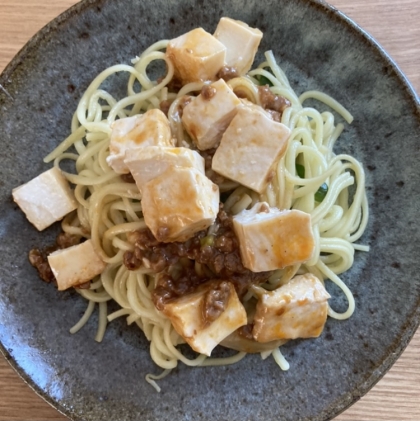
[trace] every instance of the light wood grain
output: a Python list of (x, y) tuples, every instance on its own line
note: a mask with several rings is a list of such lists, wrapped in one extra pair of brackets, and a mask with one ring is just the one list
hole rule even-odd
[[(420, 92), (420, 0), (401, 0), (397, 3), (393, 0), (330, 0), (334, 5), (353, 19), (378, 40), (399, 65), (417, 91)], [(408, 348), (386, 376), (362, 399), (336, 418), (335, 421), (411, 421), (420, 420), (420, 331), (418, 331)], [(0, 72), (27, 40), (49, 21), (76, 2), (72, 0), (0, 0)], [(10, 367), (6, 361), (0, 357), (0, 421), (12, 420), (21, 421), (50, 420), (65, 420), (66, 418), (48, 405), (27, 386)]]

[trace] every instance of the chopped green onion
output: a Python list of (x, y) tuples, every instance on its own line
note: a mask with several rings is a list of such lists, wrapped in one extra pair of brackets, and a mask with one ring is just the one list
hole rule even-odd
[(321, 203), (324, 199), (326, 196), (328, 192), (328, 185), (325, 183), (323, 183), (315, 194), (315, 200), (316, 202)]
[(272, 82), (266, 77), (262, 75), (257, 75), (256, 78), (258, 81), (260, 86), (263, 86), (268, 85), (270, 87), (274, 86)]
[(212, 246), (214, 242), (214, 237), (213, 235), (209, 235), (200, 239), (200, 243), (201, 247), (210, 246)]
[[(315, 201), (319, 203), (321, 203), (324, 199), (328, 192), (328, 185), (324, 182), (319, 188), (315, 194)], [(301, 178), (305, 178), (305, 168), (303, 165), (296, 163), (295, 166), (297, 175)]]
[(296, 167), (296, 171), (299, 177), (301, 178), (305, 178), (305, 167), (303, 165), (296, 163), (295, 166)]

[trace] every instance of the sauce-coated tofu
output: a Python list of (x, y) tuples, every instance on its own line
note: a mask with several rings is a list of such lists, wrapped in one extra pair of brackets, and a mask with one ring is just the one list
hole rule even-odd
[(145, 222), (157, 240), (162, 242), (185, 241), (191, 237), (197, 232), (206, 229), (215, 221), (219, 208), (219, 187), (212, 182), (201, 172), (193, 168), (171, 167), (164, 173), (145, 184), (142, 191), (142, 209)]
[(194, 168), (204, 174), (205, 169), (204, 164), (204, 158), (197, 152), (185, 147), (172, 147), (151, 146), (131, 151), (129, 157), (126, 157), (125, 162), (131, 173), (140, 191), (142, 191), (144, 184), (166, 172), (169, 168), (174, 166), (188, 168)]
[(203, 150), (214, 148), (218, 145), (223, 134), (237, 112), (237, 107), (241, 102), (222, 78), (205, 88), (211, 93), (210, 98), (202, 93), (187, 105), (184, 109), (182, 118), (182, 122), (185, 128), (197, 146), (198, 149)]
[(267, 203), (256, 203), (252, 209), (243, 211), (233, 217), (233, 227), (239, 242), (242, 261), (245, 267), (254, 272), (260, 272), (279, 269), (292, 265), (305, 262), (311, 258), (315, 247), (315, 242), (311, 224), (311, 218), (309, 214), (298, 210), (280, 210), (276, 208), (270, 208)]
[(48, 256), (48, 262), (57, 281), (58, 290), (64, 290), (84, 283), (91, 280), (96, 276), (102, 273), (106, 266), (95, 251), (91, 239), (80, 244), (64, 249), (57, 250)]
[(25, 214), (27, 218), (40, 232), (57, 221), (61, 220), (64, 216), (77, 208), (77, 204), (72, 191), (66, 179), (58, 168), (54, 167), (38, 176), (30, 181), (12, 190), (13, 199)]
[(273, 291), (263, 294), (257, 303), (256, 312), (254, 319), (254, 326), (252, 334), (256, 340), (263, 343), (280, 339), (289, 339), (319, 337), (324, 327), (326, 321), (328, 309), (328, 300), (330, 296), (321, 282), (312, 273), (295, 277), (287, 284)]
[(239, 105), (237, 109), (237, 113), (224, 133), (220, 144), (213, 158), (212, 169), (221, 175), (246, 186), (257, 192), (262, 193), (271, 179), (274, 166), (287, 149), (287, 142), (291, 131), (281, 123), (273, 121), (260, 106)]
[(158, 109), (152, 109), (143, 114), (117, 120), (113, 123), (109, 149), (111, 154), (107, 157), (107, 161), (117, 174), (127, 174), (129, 171), (124, 161), (125, 157), (130, 155), (131, 151), (153, 145), (158, 146), (174, 146), (174, 140), (172, 139), (170, 126), (167, 118), (163, 112)]
[(239, 74), (242, 75), (249, 71), (254, 60), (259, 45), (262, 38), (263, 34), (259, 29), (251, 28), (245, 23), (238, 20), (234, 20), (229, 18), (224, 17), (220, 19), (214, 35), (222, 44), (226, 46), (226, 56), (225, 61), (227, 66), (235, 67)]
[(229, 298), (222, 312), (215, 320), (208, 324), (203, 319), (203, 309), (206, 293), (211, 292), (218, 281), (213, 281), (202, 285), (197, 291), (174, 300), (165, 305), (163, 312), (171, 321), (174, 328), (196, 352), (210, 356), (213, 349), (224, 339), (238, 328), (248, 323), (246, 312), (237, 295), (234, 286), (230, 282), (226, 282), (229, 287)]
[(182, 80), (183, 84), (200, 81), (216, 80), (216, 75), (220, 69), (224, 66), (226, 47), (213, 36), (201, 28), (197, 28), (170, 41), (167, 47), (166, 54), (175, 66), (175, 76)]

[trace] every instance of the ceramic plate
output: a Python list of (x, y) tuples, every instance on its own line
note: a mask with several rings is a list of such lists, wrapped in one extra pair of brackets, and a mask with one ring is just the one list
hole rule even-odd
[[(380, 379), (404, 349), (419, 323), (420, 273), (418, 260), (420, 239), (418, 219), (420, 190), (419, 103), (412, 89), (395, 65), (367, 34), (334, 9), (321, 2), (304, 0), (249, 1), (151, 0), (89, 0), (77, 5), (52, 22), (33, 38), (4, 71), (0, 80), (7, 93), (0, 91), (1, 191), (0, 232), (1, 273), (0, 294), (0, 339), (3, 351), (20, 373), (36, 391), (63, 413), (76, 420), (227, 420), (325, 420), (333, 417), (364, 394)], [(356, 253), (355, 264), (343, 278), (356, 297), (356, 312), (350, 320), (342, 322), (329, 319), (321, 337), (317, 340), (295, 341), (281, 349), (291, 366), (289, 372), (282, 372), (271, 358), (263, 362), (258, 355), (249, 356), (234, 366), (211, 368), (188, 368), (181, 365), (160, 383), (162, 391), (159, 395), (143, 379), (147, 373), (160, 371), (151, 362), (147, 342), (138, 330), (119, 320), (110, 324), (102, 344), (94, 342), (96, 322), (94, 317), (77, 336), (67, 332), (85, 309), (85, 301), (74, 292), (58, 293), (53, 286), (41, 282), (26, 258), (31, 247), (51, 244), (59, 227), (53, 227), (41, 234), (32, 227), (11, 200), (11, 190), (47, 169), (41, 159), (68, 134), (72, 114), (81, 95), (95, 75), (110, 65), (127, 62), (156, 40), (175, 37), (199, 25), (212, 32), (221, 16), (229, 16), (244, 21), (264, 31), (260, 52), (271, 48), (297, 92), (317, 88), (335, 97), (353, 113), (355, 120), (340, 138), (339, 149), (357, 156), (367, 167), (367, 187), (371, 216), (362, 242), (371, 246), (370, 253)], [(332, 285), (327, 285), (334, 298), (330, 302), (337, 311), (347, 308), (343, 297)], [(116, 76), (111, 82), (115, 91), (122, 88), (126, 78)]]

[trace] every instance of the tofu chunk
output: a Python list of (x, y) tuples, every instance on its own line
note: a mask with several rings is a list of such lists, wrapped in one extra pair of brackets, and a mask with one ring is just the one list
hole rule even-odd
[(131, 151), (153, 145), (158, 146), (174, 146), (175, 142), (172, 138), (169, 122), (164, 113), (158, 109), (152, 109), (143, 114), (120, 119), (115, 121), (112, 126), (112, 131), (110, 139), (110, 153), (107, 158), (107, 162), (114, 170), (117, 174), (127, 174), (129, 171), (124, 161), (127, 155), (129, 158)]
[(226, 56), (225, 61), (227, 66), (235, 67), (240, 75), (243, 75), (250, 70), (263, 35), (263, 34), (259, 29), (251, 28), (245, 22), (224, 17), (220, 19), (214, 35), (226, 48)]
[(237, 113), (223, 135), (219, 146), (212, 160), (212, 169), (221, 175), (246, 186), (259, 193), (263, 192), (272, 177), (273, 168), (280, 158), (286, 152), (290, 130), (281, 123), (273, 121), (261, 107), (255, 105), (251, 106), (243, 104), (237, 107)]
[(219, 187), (213, 183), (201, 172), (193, 168), (170, 167), (166, 172), (150, 181), (143, 186), (142, 207), (145, 222), (157, 240), (162, 242), (185, 241), (191, 237), (197, 232), (205, 229), (213, 223), (219, 210)]
[(201, 28), (197, 28), (170, 41), (167, 47), (166, 53), (167, 57), (171, 60), (175, 68), (175, 76), (181, 80), (183, 84), (200, 81), (216, 80), (216, 75), (220, 69), (224, 66), (226, 47), (213, 36)]
[(311, 258), (315, 248), (315, 242), (311, 224), (311, 218), (309, 214), (298, 210), (280, 210), (276, 208), (270, 208), (266, 202), (256, 203), (252, 209), (243, 211), (233, 217), (233, 227), (239, 242), (242, 261), (245, 267), (254, 272), (268, 271), (282, 268), (299, 263), (303, 263)]
[(242, 103), (223, 79), (221, 79), (204, 88), (211, 95), (200, 94), (183, 109), (182, 122), (186, 130), (195, 143), (198, 149), (205, 150), (217, 147), (223, 134), (237, 112), (237, 106)]
[(58, 290), (65, 290), (71, 287), (82, 284), (91, 280), (96, 276), (102, 273), (106, 266), (106, 263), (104, 263), (95, 251), (91, 239), (80, 244), (64, 249), (57, 250), (48, 256), (48, 262), (57, 281)]
[(246, 312), (238, 297), (234, 287), (232, 283), (224, 281), (224, 286), (228, 288), (228, 297), (219, 316), (213, 321), (207, 324), (203, 316), (203, 309), (212, 293), (223, 281), (212, 281), (204, 284), (195, 292), (172, 301), (165, 305), (163, 312), (171, 321), (174, 328), (196, 352), (210, 356), (213, 349), (224, 339), (238, 328), (248, 323)]
[(73, 193), (67, 180), (58, 168), (54, 167), (38, 176), (30, 181), (12, 190), (13, 199), (25, 214), (28, 220), (40, 231), (44, 230), (55, 222), (61, 220), (64, 216), (77, 208), (77, 204)]
[(321, 333), (324, 327), (326, 321), (328, 309), (328, 303), (327, 301), (330, 297), (320, 280), (311, 274), (307, 274), (295, 277), (287, 284), (273, 291), (263, 294), (257, 304), (256, 313), (254, 318), (253, 337), (259, 342), (263, 343), (280, 339), (289, 339), (318, 337)]
[(159, 176), (165, 172), (171, 167), (176, 166), (176, 167), (193, 168), (204, 174), (205, 169), (204, 164), (204, 158), (197, 152), (185, 147), (173, 147), (149, 146), (144, 148), (131, 151), (129, 155), (125, 158), (125, 163), (130, 171), (140, 191), (142, 191), (145, 184), (151, 180)]

